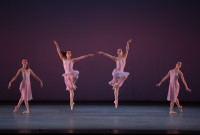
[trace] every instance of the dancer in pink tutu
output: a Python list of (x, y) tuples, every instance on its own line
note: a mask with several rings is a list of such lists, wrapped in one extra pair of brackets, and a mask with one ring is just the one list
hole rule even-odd
[(161, 80), (162, 81), (155, 86), (160, 87), (163, 82), (169, 77), (170, 77), (170, 82), (168, 92), (167, 100), (172, 102), (170, 104), (170, 109), (169, 113), (171, 114), (175, 114), (177, 113), (173, 111), (174, 105), (175, 102), (178, 108), (179, 108), (180, 112), (184, 112), (182, 110), (182, 106), (181, 106), (177, 97), (178, 97), (179, 91), (179, 81), (178, 83), (179, 76), (180, 76), (184, 84), (187, 91), (191, 92), (191, 91), (188, 87), (183, 75), (183, 74), (180, 70), (180, 69), (182, 65), (181, 61), (180, 63), (179, 61), (176, 65), (176, 67), (168, 72), (168, 74)]
[(112, 56), (104, 52), (98, 52), (98, 54), (102, 54), (106, 56), (115, 61), (116, 61), (116, 67), (113, 71), (112, 73), (113, 79), (108, 83), (112, 86), (113, 86), (114, 93), (115, 99), (114, 104), (115, 102), (115, 108), (119, 107), (118, 106), (118, 97), (119, 89), (122, 85), (125, 80), (126, 80), (129, 75), (129, 73), (128, 72), (124, 72), (125, 64), (126, 64), (126, 60), (128, 55), (129, 47), (130, 43), (132, 43), (132, 39), (131, 39), (127, 41), (126, 50), (125, 54), (123, 56), (123, 52), (122, 49), (118, 49), (117, 51), (118, 57)]
[(61, 52), (59, 46), (55, 40), (54, 43), (56, 45), (57, 51), (60, 57), (63, 62), (63, 64), (65, 72), (62, 76), (64, 77), (64, 79), (66, 86), (66, 91), (67, 89), (70, 93), (70, 104), (71, 110), (73, 110), (74, 102), (74, 90), (76, 90), (76, 88), (77, 88), (75, 84), (78, 78), (79, 71), (73, 69), (73, 67), (74, 63), (78, 61), (86, 58), (90, 56), (94, 56), (94, 54), (90, 54), (86, 55), (76, 58), (71, 59), (71, 51), (67, 51), (65, 54), (65, 52)]
[(16, 112), (20, 107), (23, 101), (25, 102), (26, 110), (26, 111), (22, 113), (27, 114), (29, 114), (29, 105), (28, 101), (32, 100), (33, 99), (32, 94), (30, 78), (30, 74), (34, 76), (40, 83), (40, 86), (43, 87), (43, 83), (38, 76), (36, 76), (32, 70), (28, 67), (28, 61), (25, 59), (23, 59), (22, 62), (23, 67), (22, 68), (18, 70), (17, 74), (13, 77), (11, 81), (9, 82), (8, 89), (12, 88), (11, 87), (12, 82), (16, 80), (19, 75), (22, 74), (23, 79), (21, 83), (20, 82), (20, 86), (19, 88), (21, 93), (21, 97), (19, 101), (17, 106), (15, 108), (13, 112)]

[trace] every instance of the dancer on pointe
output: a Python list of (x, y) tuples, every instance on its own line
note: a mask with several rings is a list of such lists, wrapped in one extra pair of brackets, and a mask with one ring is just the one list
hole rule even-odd
[(127, 41), (126, 50), (125, 54), (123, 56), (123, 52), (122, 49), (118, 49), (117, 51), (118, 57), (112, 56), (104, 52), (100, 51), (99, 50), (98, 54), (103, 54), (103, 55), (108, 57), (116, 62), (116, 67), (113, 71), (112, 73), (113, 79), (108, 83), (112, 86), (113, 86), (114, 93), (115, 99), (114, 104), (115, 102), (115, 108), (119, 107), (118, 106), (118, 97), (119, 89), (122, 85), (125, 80), (126, 80), (129, 75), (129, 72), (124, 72), (125, 64), (126, 64), (126, 60), (128, 55), (129, 47), (130, 43), (132, 43), (132, 39), (131, 39)]
[(189, 89), (186, 82), (184, 78), (184, 76), (180, 69), (182, 65), (182, 63), (180, 62), (178, 62), (175, 67), (174, 69), (170, 70), (166, 76), (161, 80), (162, 81), (155, 86), (160, 87), (163, 82), (169, 77), (170, 77), (170, 82), (168, 92), (167, 100), (170, 101), (171, 101), (170, 104), (170, 109), (169, 113), (171, 114), (175, 114), (178, 113), (173, 111), (174, 105), (175, 102), (180, 112), (183, 112), (182, 107), (179, 102), (178, 98), (177, 98), (179, 93), (179, 89), (180, 89), (178, 80), (180, 75), (181, 78), (183, 83), (184, 83), (185, 87), (188, 92), (191, 92), (191, 89)]
[(72, 51), (62, 52), (61, 53), (59, 46), (55, 40), (54, 39), (54, 43), (57, 49), (57, 51), (60, 57), (63, 62), (63, 64), (65, 72), (62, 76), (64, 77), (64, 79), (66, 86), (66, 91), (67, 89), (70, 93), (70, 104), (71, 110), (73, 110), (74, 102), (74, 90), (76, 90), (76, 88), (77, 88), (75, 84), (78, 78), (79, 71), (73, 69), (73, 67), (74, 63), (78, 61), (86, 58), (90, 56), (94, 56), (94, 54), (90, 54), (86, 55), (76, 58), (71, 58), (72, 53), (70, 52)]
[(19, 101), (17, 106), (15, 106), (15, 108), (13, 112), (16, 112), (20, 107), (23, 101), (25, 102), (26, 109), (27, 110), (22, 113), (27, 114), (29, 114), (29, 105), (28, 101), (32, 100), (33, 99), (32, 94), (30, 78), (30, 74), (34, 76), (34, 78), (35, 78), (40, 82), (40, 86), (43, 87), (43, 83), (38, 76), (36, 76), (32, 70), (28, 67), (28, 61), (25, 59), (23, 59), (22, 62), (23, 67), (22, 68), (18, 70), (17, 74), (13, 77), (11, 81), (9, 82), (8, 89), (12, 88), (11, 87), (12, 82), (16, 80), (19, 75), (22, 74), (23, 79), (21, 83), (20, 82), (20, 86), (19, 89), (21, 93), (21, 97)]

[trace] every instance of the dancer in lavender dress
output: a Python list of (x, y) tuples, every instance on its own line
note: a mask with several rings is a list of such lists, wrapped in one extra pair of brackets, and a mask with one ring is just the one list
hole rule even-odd
[(183, 75), (183, 74), (180, 70), (180, 69), (182, 65), (181, 61), (180, 63), (179, 61), (176, 65), (176, 67), (168, 72), (168, 74), (161, 80), (162, 81), (155, 86), (160, 87), (161, 84), (169, 77), (170, 77), (170, 82), (168, 92), (167, 100), (172, 102), (170, 104), (170, 109), (169, 113), (171, 114), (175, 114), (177, 113), (173, 111), (174, 105), (175, 102), (178, 108), (179, 108), (180, 112), (184, 112), (182, 110), (182, 106), (181, 106), (177, 97), (178, 97), (180, 87), (179, 86), (179, 81), (178, 83), (179, 76), (180, 76), (184, 84), (187, 91), (191, 92), (191, 91), (188, 87)]
[(90, 54), (86, 55), (76, 58), (71, 59), (71, 51), (67, 51), (65, 54), (65, 52), (61, 52), (59, 46), (55, 40), (54, 43), (56, 45), (57, 51), (60, 57), (63, 62), (63, 64), (65, 72), (62, 76), (64, 77), (64, 79), (66, 86), (66, 91), (67, 89), (70, 93), (70, 104), (71, 110), (73, 110), (74, 102), (74, 90), (76, 90), (76, 88), (77, 88), (75, 84), (78, 78), (79, 71), (73, 69), (73, 67), (74, 63), (78, 61), (86, 58), (90, 56), (94, 56), (94, 54)]
[(23, 67), (20, 69), (19, 69), (17, 73), (12, 79), (9, 83), (8, 88), (9, 90), (11, 87), (11, 85), (14, 80), (16, 80), (20, 73), (21, 74), (22, 74), (23, 79), (21, 83), (20, 82), (20, 86), (19, 89), (21, 93), (21, 97), (19, 101), (17, 106), (15, 108), (13, 112), (16, 112), (20, 107), (23, 101), (25, 102), (26, 110), (26, 111), (22, 113), (27, 114), (29, 114), (29, 106), (28, 101), (32, 100), (33, 98), (32, 99), (32, 94), (30, 78), (30, 74), (34, 76), (40, 83), (40, 86), (43, 87), (43, 83), (38, 76), (35, 75), (33, 71), (29, 68), (28, 67), (28, 61), (25, 59), (23, 59), (22, 62)]
[(123, 83), (127, 78), (129, 74), (128, 72), (124, 72), (125, 64), (126, 64), (126, 60), (128, 55), (129, 47), (130, 43), (132, 43), (132, 39), (131, 39), (127, 41), (126, 50), (125, 54), (123, 56), (123, 52), (122, 49), (118, 49), (117, 51), (118, 57), (115, 57), (108, 54), (104, 52), (98, 52), (98, 54), (102, 54), (106, 56), (115, 61), (116, 61), (116, 67), (113, 71), (112, 73), (113, 79), (108, 83), (112, 86), (113, 86), (114, 93), (115, 99), (114, 104), (115, 102), (115, 108), (119, 107), (118, 106), (118, 97), (119, 89), (122, 85)]

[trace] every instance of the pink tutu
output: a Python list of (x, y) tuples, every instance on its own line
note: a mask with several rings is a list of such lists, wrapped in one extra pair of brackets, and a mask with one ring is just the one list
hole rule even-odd
[[(114, 69), (112, 73), (113, 79), (108, 83), (113, 86), (115, 86), (113, 85), (119, 81), (119, 79), (121, 79), (122, 77), (126, 77), (127, 78), (128, 77), (130, 73), (128, 72), (123, 72), (117, 69)], [(123, 81), (119, 84), (119, 86), (120, 88), (123, 84), (125, 80)]]
[(78, 77), (79, 71), (75, 70), (71, 71), (73, 72), (68, 72), (63, 74), (62, 77), (63, 75), (66, 86), (66, 90), (71, 90), (73, 86), (72, 85), (69, 79), (69, 76), (72, 75), (73, 77), (73, 78), (72, 82), (74, 86), (75, 84), (78, 79)]

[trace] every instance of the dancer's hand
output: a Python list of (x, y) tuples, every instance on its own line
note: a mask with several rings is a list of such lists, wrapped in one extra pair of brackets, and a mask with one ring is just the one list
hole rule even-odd
[(56, 41), (55, 40), (53, 41), (55, 45), (58, 45)]
[(88, 54), (88, 56), (94, 56), (94, 54)]
[(155, 86), (157, 87), (160, 87), (161, 83), (159, 83)]
[(130, 39), (127, 41), (127, 45), (128, 44), (132, 43), (133, 39)]
[(41, 80), (40, 85), (42, 89), (43, 87), (43, 82)]
[(99, 51), (96, 53), (101, 54), (104, 52)]
[(187, 88), (185, 89), (189, 92), (191, 92), (191, 89)]
[(11, 87), (11, 83), (9, 83), (8, 88), (9, 90)]

